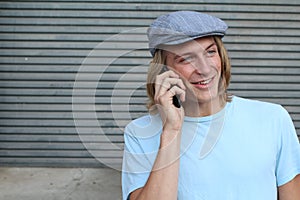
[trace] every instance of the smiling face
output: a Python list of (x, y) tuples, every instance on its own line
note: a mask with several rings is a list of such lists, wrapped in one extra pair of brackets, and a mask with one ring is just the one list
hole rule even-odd
[[(187, 92), (187, 102), (192, 99), (196, 97), (197, 101), (201, 105), (208, 103), (212, 103), (212, 106), (217, 106), (220, 104), (219, 91), (219, 84), (221, 73), (221, 59), (219, 54), (217, 45), (213, 37), (206, 37), (200, 38), (178, 45), (168, 45), (162, 47), (165, 51), (166, 59), (166, 65), (172, 69), (185, 79), (185, 84), (192, 92)], [(194, 97), (190, 96), (193, 95)]]

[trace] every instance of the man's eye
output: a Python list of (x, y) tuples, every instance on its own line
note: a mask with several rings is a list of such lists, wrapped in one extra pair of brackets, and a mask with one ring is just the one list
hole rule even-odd
[(211, 56), (217, 53), (218, 52), (214, 49), (210, 49), (212, 50), (208, 50), (207, 53), (208, 56)]
[(179, 60), (180, 63), (186, 63), (190, 62), (193, 58), (190, 56), (186, 56), (188, 57), (181, 57)]

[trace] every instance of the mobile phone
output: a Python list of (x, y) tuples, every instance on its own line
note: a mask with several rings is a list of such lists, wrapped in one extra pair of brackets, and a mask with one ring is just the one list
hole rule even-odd
[(173, 105), (178, 108), (182, 107), (181, 106), (181, 104), (179, 98), (175, 95), (174, 94), (173, 98), (172, 102), (173, 100)]
[[(181, 103), (178, 97), (176, 96), (178, 95), (174, 95), (172, 99), (172, 102), (175, 107), (180, 108), (181, 107)], [(166, 66), (165, 66), (164, 66), (161, 73), (162, 73), (169, 70), (168, 69)]]

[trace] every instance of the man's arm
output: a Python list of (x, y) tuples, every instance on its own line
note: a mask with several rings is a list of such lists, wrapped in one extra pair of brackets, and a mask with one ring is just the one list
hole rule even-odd
[(287, 183), (283, 185), (278, 188), (279, 196), (279, 200), (299, 200), (300, 198), (300, 174), (294, 178), (294, 179)]
[(174, 133), (164, 132), (162, 137), (166, 136), (168, 137), (172, 135), (174, 137), (172, 140), (168, 139), (166, 140), (162, 139), (160, 149), (159, 151), (151, 173), (145, 186), (132, 192), (130, 196), (130, 200), (138, 200), (142, 199), (144, 200), (148, 199), (165, 200), (177, 200), (178, 180), (179, 167), (180, 145), (180, 133)]

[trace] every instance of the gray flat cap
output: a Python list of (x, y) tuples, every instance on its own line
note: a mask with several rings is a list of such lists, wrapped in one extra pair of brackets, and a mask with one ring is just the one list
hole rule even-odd
[(148, 29), (147, 34), (149, 42), (149, 49), (153, 57), (156, 50), (159, 45), (163, 44), (170, 45), (174, 45), (183, 43), (198, 38), (208, 36), (218, 35), (223, 37), (228, 27), (225, 22), (218, 18), (210, 15), (198, 12), (192, 11), (176, 11), (159, 17), (155, 20), (153, 22)]

